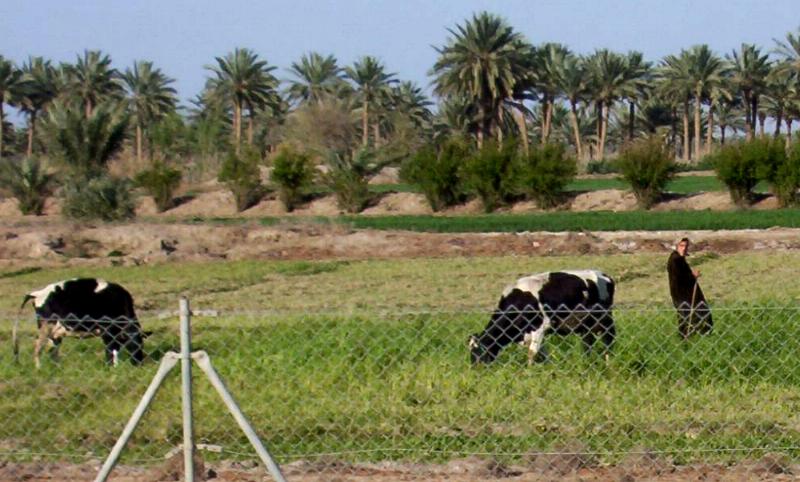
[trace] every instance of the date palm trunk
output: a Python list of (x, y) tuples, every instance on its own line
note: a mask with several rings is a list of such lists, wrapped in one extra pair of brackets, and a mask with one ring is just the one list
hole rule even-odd
[(369, 126), (368, 119), (369, 121), (368, 112), (368, 102), (366, 99), (363, 103), (362, 114), (362, 147), (366, 148), (368, 145), (369, 130)]
[(695, 93), (694, 118), (694, 159), (698, 160), (702, 151), (701, 148), (702, 139), (701, 134), (701, 92), (697, 91)]
[(33, 155), (33, 138), (36, 133), (36, 112), (31, 112), (30, 120), (28, 118), (28, 148), (25, 152), (29, 157)]
[(141, 166), (142, 156), (142, 128), (141, 124), (137, 122), (136, 127), (136, 155), (137, 161)]
[(720, 124), (721, 135), (720, 139), (721, 145), (725, 145), (726, 132), (727, 126), (724, 124)]
[(786, 140), (786, 144), (787, 148), (791, 145), (792, 139), (792, 125), (793, 121), (792, 117), (788, 116), (786, 118), (787, 131)]
[(746, 107), (745, 118), (745, 122), (746, 140), (751, 140), (753, 136), (753, 128), (752, 117), (751, 113), (752, 105), (751, 93), (748, 89), (743, 91), (744, 102)]
[(628, 135), (628, 141), (632, 141), (634, 136), (635, 111), (635, 103), (632, 99), (629, 102), (629, 112)]
[(762, 112), (759, 112), (758, 116), (759, 128), (759, 136), (763, 138), (764, 136), (765, 138), (765, 124), (766, 114)]
[(527, 132), (527, 127), (524, 114), (521, 109), (513, 109), (513, 114), (517, 127), (520, 132), (520, 138), (522, 145), (523, 149), (523, 153), (527, 156), (529, 152), (529, 144)]
[(577, 111), (577, 106), (575, 102), (571, 102), (570, 120), (572, 126), (576, 149), (576, 154), (579, 162), (581, 162), (583, 156), (580, 133), (578, 122)]
[(783, 121), (783, 110), (782, 108), (778, 110), (776, 118), (776, 122), (774, 134), (774, 138), (778, 138), (779, 137), (781, 133), (781, 129)]
[(380, 147), (381, 143), (380, 126), (379, 122), (375, 122), (373, 125), (373, 132), (374, 144), (375, 148)]
[(248, 119), (247, 136), (248, 146), (252, 146), (254, 141), (254, 116), (251, 110), (248, 115)]
[(234, 131), (235, 151), (237, 154), (240, 152), (241, 136), (241, 117), (242, 111), (241, 104), (237, 101), (234, 105), (234, 114), (233, 125)]
[(605, 144), (608, 126), (609, 116), (609, 106), (604, 102), (602, 106), (601, 113), (601, 124), (600, 143), (598, 148), (599, 152), (600, 159), (604, 159), (605, 153)]
[(713, 139), (714, 117), (714, 109), (715, 105), (713, 101), (709, 105), (707, 124), (707, 127), (705, 153), (710, 154), (712, 150), (713, 146)]
[(690, 139), (689, 118), (689, 102), (688, 98), (684, 100), (683, 119), (683, 160), (687, 162), (691, 161), (691, 155), (690, 151), (691, 147)]
[(91, 99), (87, 99), (86, 101), (85, 110), (85, 115), (87, 119), (91, 117), (93, 111), (93, 107)]

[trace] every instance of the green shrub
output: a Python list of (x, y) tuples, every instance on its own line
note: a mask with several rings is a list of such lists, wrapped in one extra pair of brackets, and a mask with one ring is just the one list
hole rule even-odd
[(377, 170), (377, 166), (373, 162), (373, 154), (366, 150), (361, 150), (353, 157), (343, 156), (337, 153), (331, 154), (328, 159), (328, 172), (323, 175), (322, 180), (335, 194), (338, 206), (349, 213), (357, 213), (365, 209), (373, 198), (369, 191), (368, 176)]
[(518, 157), (518, 161), (515, 176), (519, 191), (528, 197), (535, 200), (540, 207), (547, 208), (555, 206), (559, 201), (566, 187), (575, 177), (577, 173), (577, 160), (567, 154), (566, 147), (562, 144), (547, 144), (542, 146), (532, 146), (527, 156), (522, 155)]
[(269, 179), (278, 187), (279, 198), (289, 212), (293, 211), (295, 207), (303, 201), (307, 190), (312, 184), (315, 172), (314, 166), (309, 155), (298, 152), (288, 146), (283, 146), (273, 160), (273, 168)]
[(464, 177), (467, 188), (482, 200), (485, 212), (493, 211), (498, 207), (511, 201), (515, 190), (514, 173), (514, 167), (516, 155), (516, 144), (510, 141), (500, 145), (494, 142), (485, 142), (480, 150), (468, 158), (464, 166)]
[(434, 146), (426, 146), (421, 149), (413, 156), (407, 159), (401, 167), (400, 176), (406, 182), (417, 185), (434, 211), (439, 211), (444, 208), (458, 204), (464, 200), (465, 194), (460, 171), (463, 164), (469, 153), (467, 145), (462, 141), (454, 139), (448, 139), (438, 149)]
[(650, 137), (638, 140), (623, 148), (615, 163), (623, 181), (630, 185), (639, 205), (647, 210), (662, 196), (668, 182), (673, 178), (676, 172), (676, 167), (672, 153), (659, 136), (650, 136)]
[(135, 213), (135, 204), (131, 192), (131, 183), (126, 179), (113, 178), (106, 176), (100, 176), (88, 179), (81, 177), (74, 178), (66, 184), (64, 191), (64, 202), (61, 213), (70, 218), (88, 220), (118, 221), (132, 218)]
[(46, 198), (52, 195), (55, 183), (55, 177), (46, 171), (44, 165), (37, 158), (26, 158), (20, 161), (14, 160), (4, 160), (0, 166), (0, 187), (8, 190), (17, 199), (20, 211), (24, 214), (42, 215)]
[(798, 200), (797, 191), (800, 186), (800, 145), (794, 143), (787, 154), (784, 138), (776, 139), (759, 139), (760, 145), (758, 149), (752, 148), (758, 160), (758, 165), (757, 169), (759, 180), (764, 180), (769, 184), (770, 190), (776, 197), (781, 207), (787, 207), (796, 204)]
[(134, 180), (136, 185), (145, 189), (154, 199), (156, 205), (159, 212), (163, 212), (172, 206), (173, 198), (174, 193), (179, 186), (181, 181), (182, 175), (180, 171), (170, 167), (164, 162), (156, 162), (151, 168), (137, 174)]
[(240, 212), (258, 203), (263, 197), (266, 191), (261, 182), (259, 165), (261, 161), (260, 155), (256, 150), (244, 147), (239, 155), (233, 151), (229, 152), (222, 165), (218, 178), (232, 193), (235, 199), (236, 209)]
[(764, 175), (764, 165), (771, 163), (769, 157), (775, 153), (769, 139), (755, 139), (745, 142), (731, 143), (721, 147), (718, 152), (710, 156), (718, 177), (727, 187), (734, 203), (741, 207), (749, 205), (753, 197), (753, 189), (759, 180), (759, 170)]

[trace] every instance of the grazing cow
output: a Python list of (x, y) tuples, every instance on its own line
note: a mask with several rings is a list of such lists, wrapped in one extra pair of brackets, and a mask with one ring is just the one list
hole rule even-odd
[[(40, 353), (45, 343), (51, 343), (53, 347), (52, 357), (57, 358), (59, 345), (65, 336), (85, 337), (98, 336), (104, 341), (107, 362), (116, 366), (120, 349), (124, 346), (128, 351), (134, 364), (141, 364), (144, 358), (143, 345), (144, 334), (134, 312), (133, 300), (129, 292), (116, 283), (109, 283), (101, 279), (87, 278), (60, 281), (25, 295), (21, 308), (31, 299), (33, 302), (39, 333), (34, 350), (35, 367), (40, 368)], [(15, 325), (14, 342), (14, 352), (18, 353)]]
[(521, 278), (504, 289), (499, 304), (483, 332), (470, 336), (469, 343), (472, 363), (489, 363), (495, 360), (501, 350), (510, 343), (520, 343), (528, 347), (528, 364), (532, 363), (542, 345), (545, 334), (552, 332), (561, 335), (580, 334), (587, 353), (591, 351), (597, 337), (601, 338), (605, 346), (603, 351), (606, 356), (615, 338), (616, 332), (611, 310), (613, 302), (615, 284), (612, 278), (597, 270), (544, 272)]

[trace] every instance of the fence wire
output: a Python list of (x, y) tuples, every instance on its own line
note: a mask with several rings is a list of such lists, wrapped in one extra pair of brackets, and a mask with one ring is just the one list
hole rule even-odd
[[(206, 350), (242, 409), (278, 461), (288, 466), (288, 479), (303, 480), (311, 474), (391, 472), (430, 480), (436, 474), (456, 474), (472, 462), (483, 475), (577, 471), (602, 475), (612, 468), (624, 471), (646, 462), (653, 467), (740, 463), (779, 453), (778, 470), (790, 472), (800, 453), (800, 305), (713, 307), (713, 328), (680, 333), (687, 316), (672, 307), (616, 306), (611, 312), (595, 306), (578, 312), (548, 311), (552, 330), (532, 354), (530, 333), (543, 324), (540, 310), (500, 313), (478, 309), (437, 311), (364, 310), (299, 312), (285, 311), (229, 311), (197, 306), (193, 320), (193, 350)], [(65, 325), (85, 327), (91, 338), (62, 340), (57, 360), (44, 350), (37, 370), (32, 353), (39, 333), (33, 320), (21, 322), (19, 360), (15, 362), (11, 350), (0, 358), (0, 461), (11, 463), (50, 462), (96, 463), (108, 453), (147, 386), (163, 353), (180, 347), (177, 317), (150, 312), (139, 314), (145, 358), (140, 366), (130, 341), (138, 338), (118, 320), (72, 320)], [(240, 463), (256, 459), (250, 446), (204, 377), (194, 378), (195, 438), (207, 463)], [(157, 465), (181, 443), (180, 382), (174, 373), (165, 383), (122, 457), (123, 465)], [(5, 323), (0, 339), (10, 346), (12, 325)], [(705, 314), (691, 313), (689, 322), (702, 328)]]

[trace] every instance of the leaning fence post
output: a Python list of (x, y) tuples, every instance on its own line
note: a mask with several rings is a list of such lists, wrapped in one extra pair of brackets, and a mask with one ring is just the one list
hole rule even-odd
[(182, 395), (183, 435), (184, 473), (186, 482), (194, 482), (194, 463), (193, 459), (194, 451), (192, 403), (192, 373), (191, 342), (191, 312), (189, 306), (189, 300), (185, 297), (181, 297), (179, 305), (181, 338)]
[(118, 461), (122, 451), (139, 422), (143, 416), (164, 380), (170, 371), (177, 363), (179, 359), (178, 355), (173, 352), (169, 352), (164, 355), (161, 361), (157, 372), (117, 441), (97, 476), (94, 482), (105, 482)]
[(205, 351), (198, 351), (193, 354), (194, 358), (220, 396), (230, 412), (254, 448), (257, 454), (268, 470), (276, 482), (287, 482), (278, 465), (268, 450), (261, 441), (252, 426), (244, 415), (211, 363), (209, 356)]

